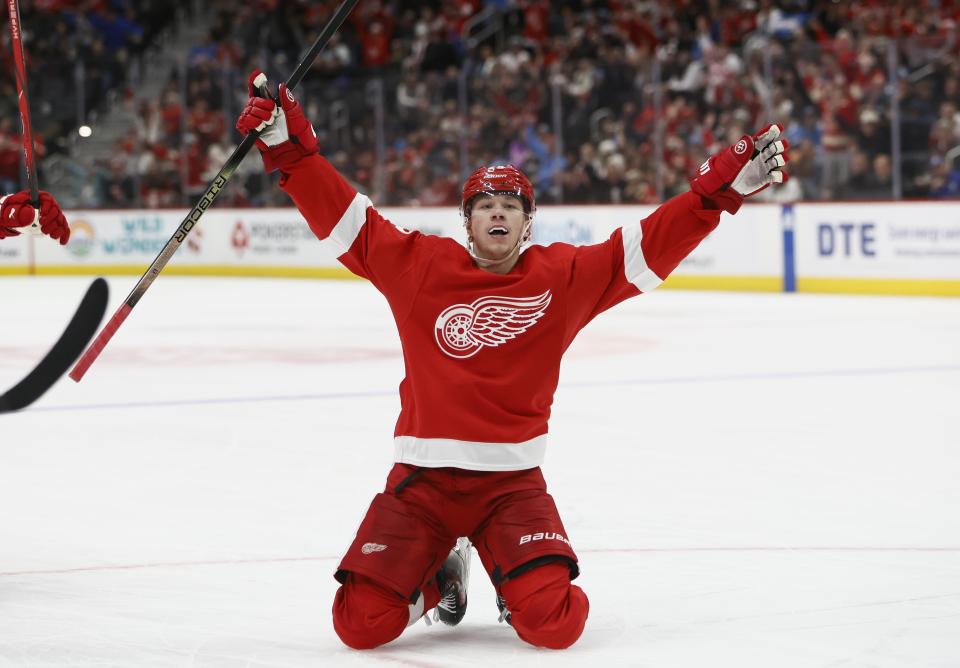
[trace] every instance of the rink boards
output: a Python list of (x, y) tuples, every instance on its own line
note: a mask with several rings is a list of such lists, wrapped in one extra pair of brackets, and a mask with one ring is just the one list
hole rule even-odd
[[(734, 218), (724, 214), (720, 225), (675, 271), (663, 286), (689, 289), (939, 295), (960, 296), (960, 204), (947, 202), (853, 203), (746, 204)], [(214, 209), (206, 213), (165, 270), (168, 274), (321, 278), (347, 278), (352, 276), (323, 248), (294, 208)], [(178, 227), (187, 210), (76, 210), (66, 212), (72, 231), (70, 243), (64, 248), (45, 238), (23, 236), (0, 241), (0, 274), (142, 274)], [(543, 206), (538, 210), (533, 229), (535, 243), (591, 244), (604, 240), (619, 226), (650, 214), (653, 206)], [(451, 207), (385, 208), (380, 211), (397, 226), (466, 241), (458, 210)]]

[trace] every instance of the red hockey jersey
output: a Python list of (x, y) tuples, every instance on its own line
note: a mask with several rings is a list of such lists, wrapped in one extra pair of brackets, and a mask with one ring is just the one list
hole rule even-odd
[(699, 196), (689, 192), (669, 200), (644, 220), (627, 223), (602, 243), (582, 247), (560, 243), (528, 247), (510, 273), (501, 276), (476, 267), (466, 249), (457, 241), (398, 228), (382, 217), (366, 197), (348, 184), (324, 158), (315, 155), (302, 160), (280, 181), (318, 237), (351, 272), (369, 280), (388, 298), (402, 343), (406, 375), (400, 386), (401, 410), (395, 431), (395, 461), (427, 467), (452, 467), (489, 471), (518, 470), (538, 466), (543, 462), (551, 405), (558, 382), (561, 357), (579, 331), (598, 314), (629, 297), (654, 289), (719, 222), (720, 211), (705, 209)]

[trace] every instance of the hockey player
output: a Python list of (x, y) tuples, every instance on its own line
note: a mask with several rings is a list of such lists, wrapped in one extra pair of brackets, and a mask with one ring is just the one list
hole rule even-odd
[(578, 332), (598, 314), (626, 299), (656, 288), (719, 222), (721, 211), (736, 213), (745, 197), (785, 179), (786, 142), (779, 139), (781, 127), (772, 125), (709, 158), (688, 191), (668, 201), (643, 220), (629, 221), (602, 243), (579, 247), (560, 243), (526, 248), (536, 207), (533, 187), (525, 175), (513, 166), (482, 166), (467, 179), (462, 193), (462, 212), (469, 242), (467, 250), (454, 240), (394, 227), (318, 153), (316, 135), (292, 94), (280, 85), (278, 102), (252, 96), (265, 77), (256, 71), (250, 77), (250, 98), (236, 125), (242, 134), (260, 129), (259, 146), (267, 171), (280, 170), (280, 182), (320, 241), (352, 272), (371, 281), (386, 296), (399, 330), (407, 373), (400, 387), (401, 409), (394, 435), (395, 462), (383, 493), (376, 495), (334, 577), (341, 583), (333, 604), (333, 626), (345, 645), (362, 650), (390, 642), (436, 605), (447, 623), (457, 623), (465, 608), (466, 567), (463, 540), (450, 552), (460, 535), (471, 539), (497, 592), (497, 605), (520, 638), (533, 645), (560, 649), (572, 645), (582, 633), (588, 613), (588, 598), (572, 581), (579, 573), (577, 557), (541, 474), (551, 402), (558, 383), (560, 359)]
[(70, 235), (70, 230), (59, 204), (51, 194), (45, 191), (40, 191), (39, 196), (40, 209), (35, 209), (30, 202), (30, 193), (25, 191), (0, 197), (0, 239), (19, 235), (22, 231), (15, 229), (31, 225), (38, 220), (41, 231), (63, 245), (68, 242)]

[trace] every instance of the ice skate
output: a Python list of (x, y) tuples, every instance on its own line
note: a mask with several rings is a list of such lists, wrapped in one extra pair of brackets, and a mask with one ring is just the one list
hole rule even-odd
[(437, 580), (442, 598), (435, 609), (434, 619), (451, 626), (457, 625), (464, 617), (467, 606), (467, 591), (472, 550), (472, 545), (468, 538), (458, 538), (456, 546), (452, 549), (437, 576)]
[(510, 611), (507, 609), (505, 601), (498, 593), (496, 600), (497, 607), (500, 613), (498, 621), (501, 622), (506, 622), (507, 624), (512, 626)]

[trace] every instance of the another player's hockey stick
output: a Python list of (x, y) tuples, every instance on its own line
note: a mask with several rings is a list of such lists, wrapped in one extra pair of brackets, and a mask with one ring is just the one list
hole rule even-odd
[[(188, 214), (124, 301), (74, 367), (69, 375), (74, 381), (79, 382), (141, 298), (169, 261), (204, 213), (213, 203), (255, 143), (259, 133), (252, 132), (247, 135), (214, 178), (203, 196)], [(344, 0), (340, 5), (286, 83), (288, 89), (293, 91), (319, 54), (352, 10), (359, 0)]]
[[(30, 194), (30, 204), (39, 212), (40, 205), (39, 198), (39, 189), (35, 157), (35, 149), (32, 130), (27, 84), (26, 68), (22, 38), (22, 33), (19, 12), (18, 0), (6, 0), (9, 17), (9, 28), (14, 59), (16, 86), (17, 84), (19, 110), (23, 133), (23, 149), (27, 176)], [(39, 233), (38, 215), (36, 221), (29, 227), (35, 234)]]
[(27, 376), (9, 390), (0, 396), (0, 413), (15, 411), (28, 406), (38, 399), (57, 382), (76, 360), (97, 331), (106, 311), (109, 293), (107, 282), (102, 278), (97, 278), (89, 287), (70, 322), (60, 337), (47, 354)]

